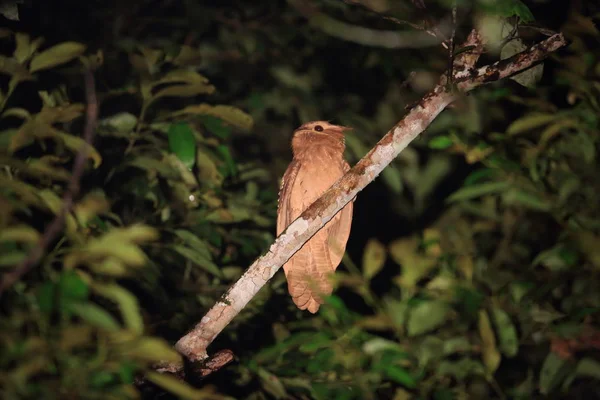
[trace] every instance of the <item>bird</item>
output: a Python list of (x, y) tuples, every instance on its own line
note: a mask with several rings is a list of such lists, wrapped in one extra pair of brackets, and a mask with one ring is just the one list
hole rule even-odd
[[(291, 143), (293, 158), (283, 176), (279, 192), (277, 220), (277, 237), (316, 200), (350, 169), (344, 158), (345, 140), (344, 132), (352, 128), (334, 125), (326, 121), (312, 121), (302, 125), (294, 131)], [(324, 297), (332, 294), (333, 286), (329, 279), (341, 262), (350, 233), (353, 213), (353, 200), (343, 208), (320, 230), (303, 245), (283, 266), (288, 285), (288, 291), (297, 307), (315, 314), (324, 302)]]

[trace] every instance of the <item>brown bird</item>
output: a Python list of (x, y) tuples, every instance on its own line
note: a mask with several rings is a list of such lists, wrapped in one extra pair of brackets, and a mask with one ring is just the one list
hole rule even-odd
[[(304, 124), (295, 130), (292, 141), (293, 159), (283, 177), (279, 195), (277, 229), (277, 235), (281, 234), (297, 217), (348, 171), (350, 167), (343, 157), (345, 146), (344, 131), (351, 128), (333, 125), (325, 121), (315, 121)], [(344, 253), (351, 227), (353, 208), (351, 201), (341, 210), (296, 253), (288, 261), (283, 267), (288, 281), (288, 290), (298, 308), (315, 313), (324, 302), (323, 298), (331, 294), (333, 288), (329, 279), (340, 263)]]

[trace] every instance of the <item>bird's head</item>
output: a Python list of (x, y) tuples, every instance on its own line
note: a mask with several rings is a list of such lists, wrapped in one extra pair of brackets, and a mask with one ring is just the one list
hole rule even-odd
[(294, 153), (296, 153), (307, 147), (316, 145), (327, 146), (332, 148), (339, 149), (343, 152), (345, 143), (344, 132), (353, 129), (351, 128), (332, 124), (326, 121), (312, 121), (302, 125), (294, 131), (294, 135), (292, 141), (292, 146)]

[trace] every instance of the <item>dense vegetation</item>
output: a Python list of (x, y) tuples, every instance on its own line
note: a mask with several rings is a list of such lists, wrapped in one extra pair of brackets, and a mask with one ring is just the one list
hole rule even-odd
[[(9, 399), (225, 398), (405, 399), (414, 398), (594, 398), (599, 393), (600, 227), (600, 118), (600, 8), (591, 1), (459, 1), (458, 44), (474, 26), (491, 32), (497, 17), (509, 17), (519, 37), (484, 56), (489, 62), (543, 39), (544, 28), (565, 33), (571, 45), (525, 75), (480, 88), (447, 110), (357, 199), (352, 233), (333, 295), (315, 316), (296, 309), (288, 296), (284, 274), (279, 272), (212, 345), (211, 350), (230, 348), (238, 359), (193, 387), (174, 378), (152, 372), (152, 363), (177, 358), (172, 346), (274, 240), (278, 180), (290, 159), (289, 136), (300, 123), (321, 118), (354, 128), (347, 136), (347, 158), (352, 165), (434, 84), (447, 67), (448, 53), (441, 45), (401, 49), (355, 42), (354, 28), (413, 32), (424, 20), (441, 21), (450, 11), (450, 1), (425, 1), (425, 11), (406, 1), (171, 1), (134, 0), (128, 1), (33, 1), (20, 5), (18, 20), (3, 19), (0, 35), (0, 268), (5, 283), (8, 276), (18, 278), (0, 293), (0, 398)], [(88, 146), (84, 173), (63, 226), (37, 263), (21, 271), (18, 267), (45, 236), (72, 187), (75, 156)], [(83, 140), (87, 108), (85, 71), (93, 71), (99, 117), (92, 147)], [(153, 385), (135, 385), (136, 376), (144, 375)]]

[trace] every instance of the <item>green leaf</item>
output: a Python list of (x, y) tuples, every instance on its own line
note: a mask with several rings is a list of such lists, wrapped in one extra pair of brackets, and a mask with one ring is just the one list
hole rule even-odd
[(496, 346), (496, 340), (488, 314), (485, 310), (480, 310), (479, 313), (478, 329), (481, 340), (481, 349), (483, 362), (490, 377), (493, 375), (499, 366), (501, 361), (501, 356)]
[(168, 136), (169, 150), (176, 155), (189, 170), (193, 168), (196, 158), (196, 141), (192, 130), (188, 124), (184, 122), (171, 124), (168, 131)]
[(497, 171), (491, 168), (483, 168), (477, 170), (473, 172), (468, 175), (464, 182), (464, 186), (472, 186), (475, 184), (493, 177), (497, 175)]
[(99, 389), (107, 387), (115, 383), (116, 379), (116, 375), (107, 371), (96, 371), (90, 375), (90, 386), (96, 389)]
[(517, 331), (515, 326), (512, 322), (509, 315), (503, 310), (495, 306), (492, 310), (492, 319), (497, 330), (500, 350), (508, 357), (513, 357), (517, 355), (518, 351), (519, 343)]
[(430, 148), (439, 150), (448, 148), (452, 146), (453, 142), (451, 138), (447, 136), (436, 136), (430, 140), (428, 144)]
[(189, 231), (182, 229), (178, 229), (174, 231), (175, 235), (185, 242), (188, 246), (192, 248), (198, 253), (202, 254), (208, 260), (212, 259), (208, 244), (193, 233)]
[(473, 199), (478, 198), (485, 195), (491, 194), (495, 194), (504, 192), (511, 187), (511, 183), (506, 181), (502, 181), (498, 182), (494, 182), (484, 183), (476, 185), (464, 187), (453, 193), (447, 200), (449, 202), (454, 202)]
[(126, 265), (122, 262), (112, 257), (109, 257), (101, 262), (95, 262), (90, 265), (91, 269), (96, 273), (116, 277), (121, 277), (125, 276), (130, 272)]
[(284, 386), (278, 378), (278, 377), (270, 372), (263, 368), (259, 368), (257, 372), (264, 390), (276, 399), (286, 399), (290, 397), (286, 391)]
[(30, 36), (27, 34), (19, 32), (16, 32), (14, 36), (16, 45), (13, 53), (13, 57), (21, 64), (27, 61), (34, 52), (31, 48), (30, 43)]
[(325, 332), (317, 332), (312, 336), (310, 341), (302, 344), (299, 347), (299, 351), (303, 353), (311, 354), (322, 348), (326, 348), (332, 345), (332, 336)]
[(28, 256), (27, 252), (19, 250), (14, 250), (10, 251), (6, 251), (0, 254), (0, 267), (11, 267), (16, 265), (20, 263)]
[(20, 64), (25, 64), (37, 50), (41, 46), (44, 41), (44, 38), (40, 37), (31, 41), (29, 34), (18, 32), (14, 34), (16, 43), (16, 47), (13, 56)]
[(22, 225), (16, 225), (4, 228), (0, 231), (0, 242), (14, 242), (37, 243), (41, 235), (37, 230), (27, 225), (20, 224)]
[(163, 97), (191, 97), (202, 94), (212, 94), (214, 91), (214, 87), (210, 85), (204, 84), (179, 84), (175, 85), (172, 85), (160, 90), (153, 94), (149, 101), (145, 104), (147, 108), (150, 104)]
[(437, 300), (430, 301), (421, 301), (409, 311), (407, 331), (408, 336), (415, 336), (432, 331), (445, 323), (449, 316), (451, 309), (447, 303)]
[(157, 159), (145, 156), (138, 156), (129, 162), (128, 165), (141, 169), (148, 172), (157, 173), (163, 177), (167, 179), (177, 180), (180, 176), (176, 169), (166, 163), (162, 160)]
[(417, 387), (417, 382), (413, 376), (405, 369), (399, 366), (394, 365), (390, 365), (386, 367), (385, 366), (384, 371), (386, 377), (398, 383), (407, 388), (411, 389)]
[(544, 361), (540, 372), (539, 381), (539, 386), (541, 394), (546, 395), (550, 394), (557, 386), (561, 384), (573, 367), (569, 360), (564, 359), (557, 355), (556, 353), (550, 352)]
[(96, 238), (90, 239), (86, 245), (80, 250), (75, 251), (67, 255), (64, 262), (67, 268), (73, 268), (80, 262), (95, 263), (100, 259), (109, 257), (113, 257), (132, 267), (140, 267), (146, 264), (147, 258), (145, 254), (137, 243), (141, 243), (154, 240), (158, 238), (158, 232), (153, 228), (143, 225), (135, 225), (125, 228), (114, 228), (102, 236)]
[(438, 360), (444, 356), (443, 349), (444, 349), (445, 341), (437, 337), (432, 335), (425, 337), (423, 341), (419, 344), (418, 348), (417, 355), (419, 362), (419, 367), (424, 368), (432, 362)]
[(235, 176), (237, 173), (237, 167), (228, 147), (224, 145), (219, 145), (216, 150), (219, 154), (225, 163), (227, 173), (223, 175), (230, 176)]
[(225, 399), (225, 397), (212, 394), (213, 391), (205, 388), (201, 389), (196, 389), (171, 375), (162, 374), (152, 371), (146, 371), (145, 375), (146, 379), (182, 399), (189, 400), (212, 399), (210, 400)]
[(437, 264), (437, 258), (423, 254), (418, 250), (419, 240), (416, 236), (405, 238), (395, 240), (389, 244), (389, 253), (391, 258), (397, 263), (402, 266), (402, 274), (394, 280), (402, 287), (411, 289), (415, 288), (420, 279), (426, 276)]
[[(183, 109), (172, 114), (172, 116), (177, 116), (191, 114), (216, 117), (225, 122), (240, 129), (247, 130), (251, 130), (253, 126), (253, 118), (248, 114), (236, 107), (225, 105), (214, 105), (204, 104), (192, 105), (188, 106)], [(203, 124), (205, 121), (203, 117)]]
[(440, 362), (437, 368), (436, 375), (441, 377), (448, 376), (453, 377), (460, 381), (464, 381), (467, 377), (474, 376), (485, 376), (485, 370), (481, 362), (466, 357), (456, 361), (450, 361), (444, 360)]
[(181, 355), (170, 345), (163, 338), (147, 337), (141, 337), (127, 342), (124, 346), (123, 354), (142, 361), (149, 362), (163, 362), (182, 363)]
[[(26, 68), (15, 60), (15, 59), (0, 55), (0, 73), (7, 75), (12, 77), (11, 81), (13, 90), (19, 82), (33, 79), (33, 77)], [(9, 89), (10, 92), (10, 86)]]
[(555, 113), (553, 114), (548, 114), (536, 113), (521, 118), (512, 123), (507, 129), (507, 135), (515, 135), (531, 131), (531, 130), (542, 127), (562, 117)]
[(81, 138), (62, 132), (57, 132), (57, 137), (61, 139), (65, 146), (71, 150), (75, 153), (78, 153), (85, 145), (87, 153), (87, 157), (93, 159), (93, 168), (98, 168), (102, 161), (102, 157), (96, 148), (86, 142)]
[(121, 329), (120, 325), (111, 314), (104, 309), (93, 303), (72, 303), (69, 307), (69, 309), (72, 313), (93, 326), (109, 331), (117, 331)]
[[(60, 215), (63, 205), (63, 199), (58, 196), (55, 192), (49, 189), (37, 190), (37, 195), (42, 199), (44, 203), (48, 208), (54, 215)], [(77, 224), (75, 219), (71, 213), (65, 214), (65, 222), (67, 233), (74, 234), (77, 230)]]
[(30, 65), (30, 71), (31, 73), (50, 68), (70, 61), (81, 55), (85, 52), (86, 48), (85, 44), (74, 42), (63, 42), (39, 53), (35, 56), (33, 58)]
[[(185, 68), (181, 68), (169, 72), (157, 81), (152, 82), (151, 86), (154, 88), (166, 84), (180, 83), (195, 84), (202, 84), (212, 88), (213, 91), (215, 89), (209, 84), (209, 80), (204, 76), (200, 74), (193, 69)], [(154, 59), (154, 60), (149, 63), (153, 65), (156, 61), (156, 57), (160, 56), (157, 50), (155, 54), (146, 53), (146, 56), (150, 55), (149, 56)]]
[(82, 280), (78, 274), (74, 271), (64, 271), (61, 275), (59, 280), (58, 285), (59, 292), (62, 298), (71, 301), (77, 301), (86, 300), (89, 295), (89, 288), (86, 282)]
[(404, 349), (398, 342), (386, 339), (380, 337), (376, 337), (369, 340), (362, 345), (362, 349), (366, 355), (373, 355), (382, 352), (387, 352), (392, 351), (400, 353), (405, 353)]
[(494, 6), (499, 15), (506, 17), (518, 16), (522, 21), (522, 22), (527, 23), (535, 21), (535, 19), (533, 15), (527, 6), (520, 0), (502, 0), (498, 2), (494, 2)]
[(137, 298), (133, 294), (116, 284), (104, 284), (94, 283), (92, 288), (96, 293), (113, 301), (118, 305), (126, 327), (133, 332), (139, 334), (143, 333), (143, 321), (139, 307)]
[(402, 177), (398, 168), (394, 165), (390, 164), (383, 170), (382, 174), (382, 178), (388, 187), (392, 192), (397, 194), (401, 193), (403, 188), (403, 184)]
[(47, 314), (53, 311), (56, 304), (56, 298), (57, 288), (55, 284), (47, 280), (36, 292), (36, 299), (39, 307), (41, 311)]
[(218, 277), (222, 277), (222, 272), (217, 265), (213, 263), (210, 259), (205, 256), (201, 249), (196, 250), (196, 249), (180, 245), (176, 245), (171, 248), (179, 254), (185, 258), (191, 261), (206, 271)]
[(363, 273), (366, 279), (370, 280), (373, 277), (382, 269), (386, 260), (386, 255), (387, 255), (385, 246), (382, 243), (375, 239), (370, 239), (367, 243), (363, 252)]
[(231, 128), (225, 124), (223, 120), (217, 117), (209, 115), (204, 115), (200, 117), (200, 119), (205, 127), (212, 133), (216, 136), (221, 139), (228, 139), (231, 135)]
[(552, 207), (552, 205), (544, 199), (539, 197), (537, 194), (516, 189), (511, 189), (504, 192), (502, 198), (503, 202), (507, 205), (520, 205), (533, 210), (538, 211), (549, 211)]
[(455, 291), (455, 296), (456, 300), (462, 311), (466, 316), (475, 320), (478, 316), (479, 310), (485, 298), (484, 294), (474, 288), (458, 287)]
[(600, 380), (600, 363), (592, 358), (587, 357), (580, 360), (576, 367), (574, 372), (566, 379), (562, 387), (563, 391), (567, 391), (572, 383), (576, 378), (587, 378), (585, 377), (594, 378), (596, 381)]
[(461, 336), (450, 338), (444, 340), (443, 345), (442, 355), (447, 356), (455, 354), (462, 354), (470, 352), (473, 346), (470, 343), (468, 338)]
[(99, 121), (99, 125), (109, 127), (120, 133), (128, 134), (133, 131), (138, 122), (138, 118), (134, 115), (130, 113), (126, 112), (120, 112), (105, 118)]

